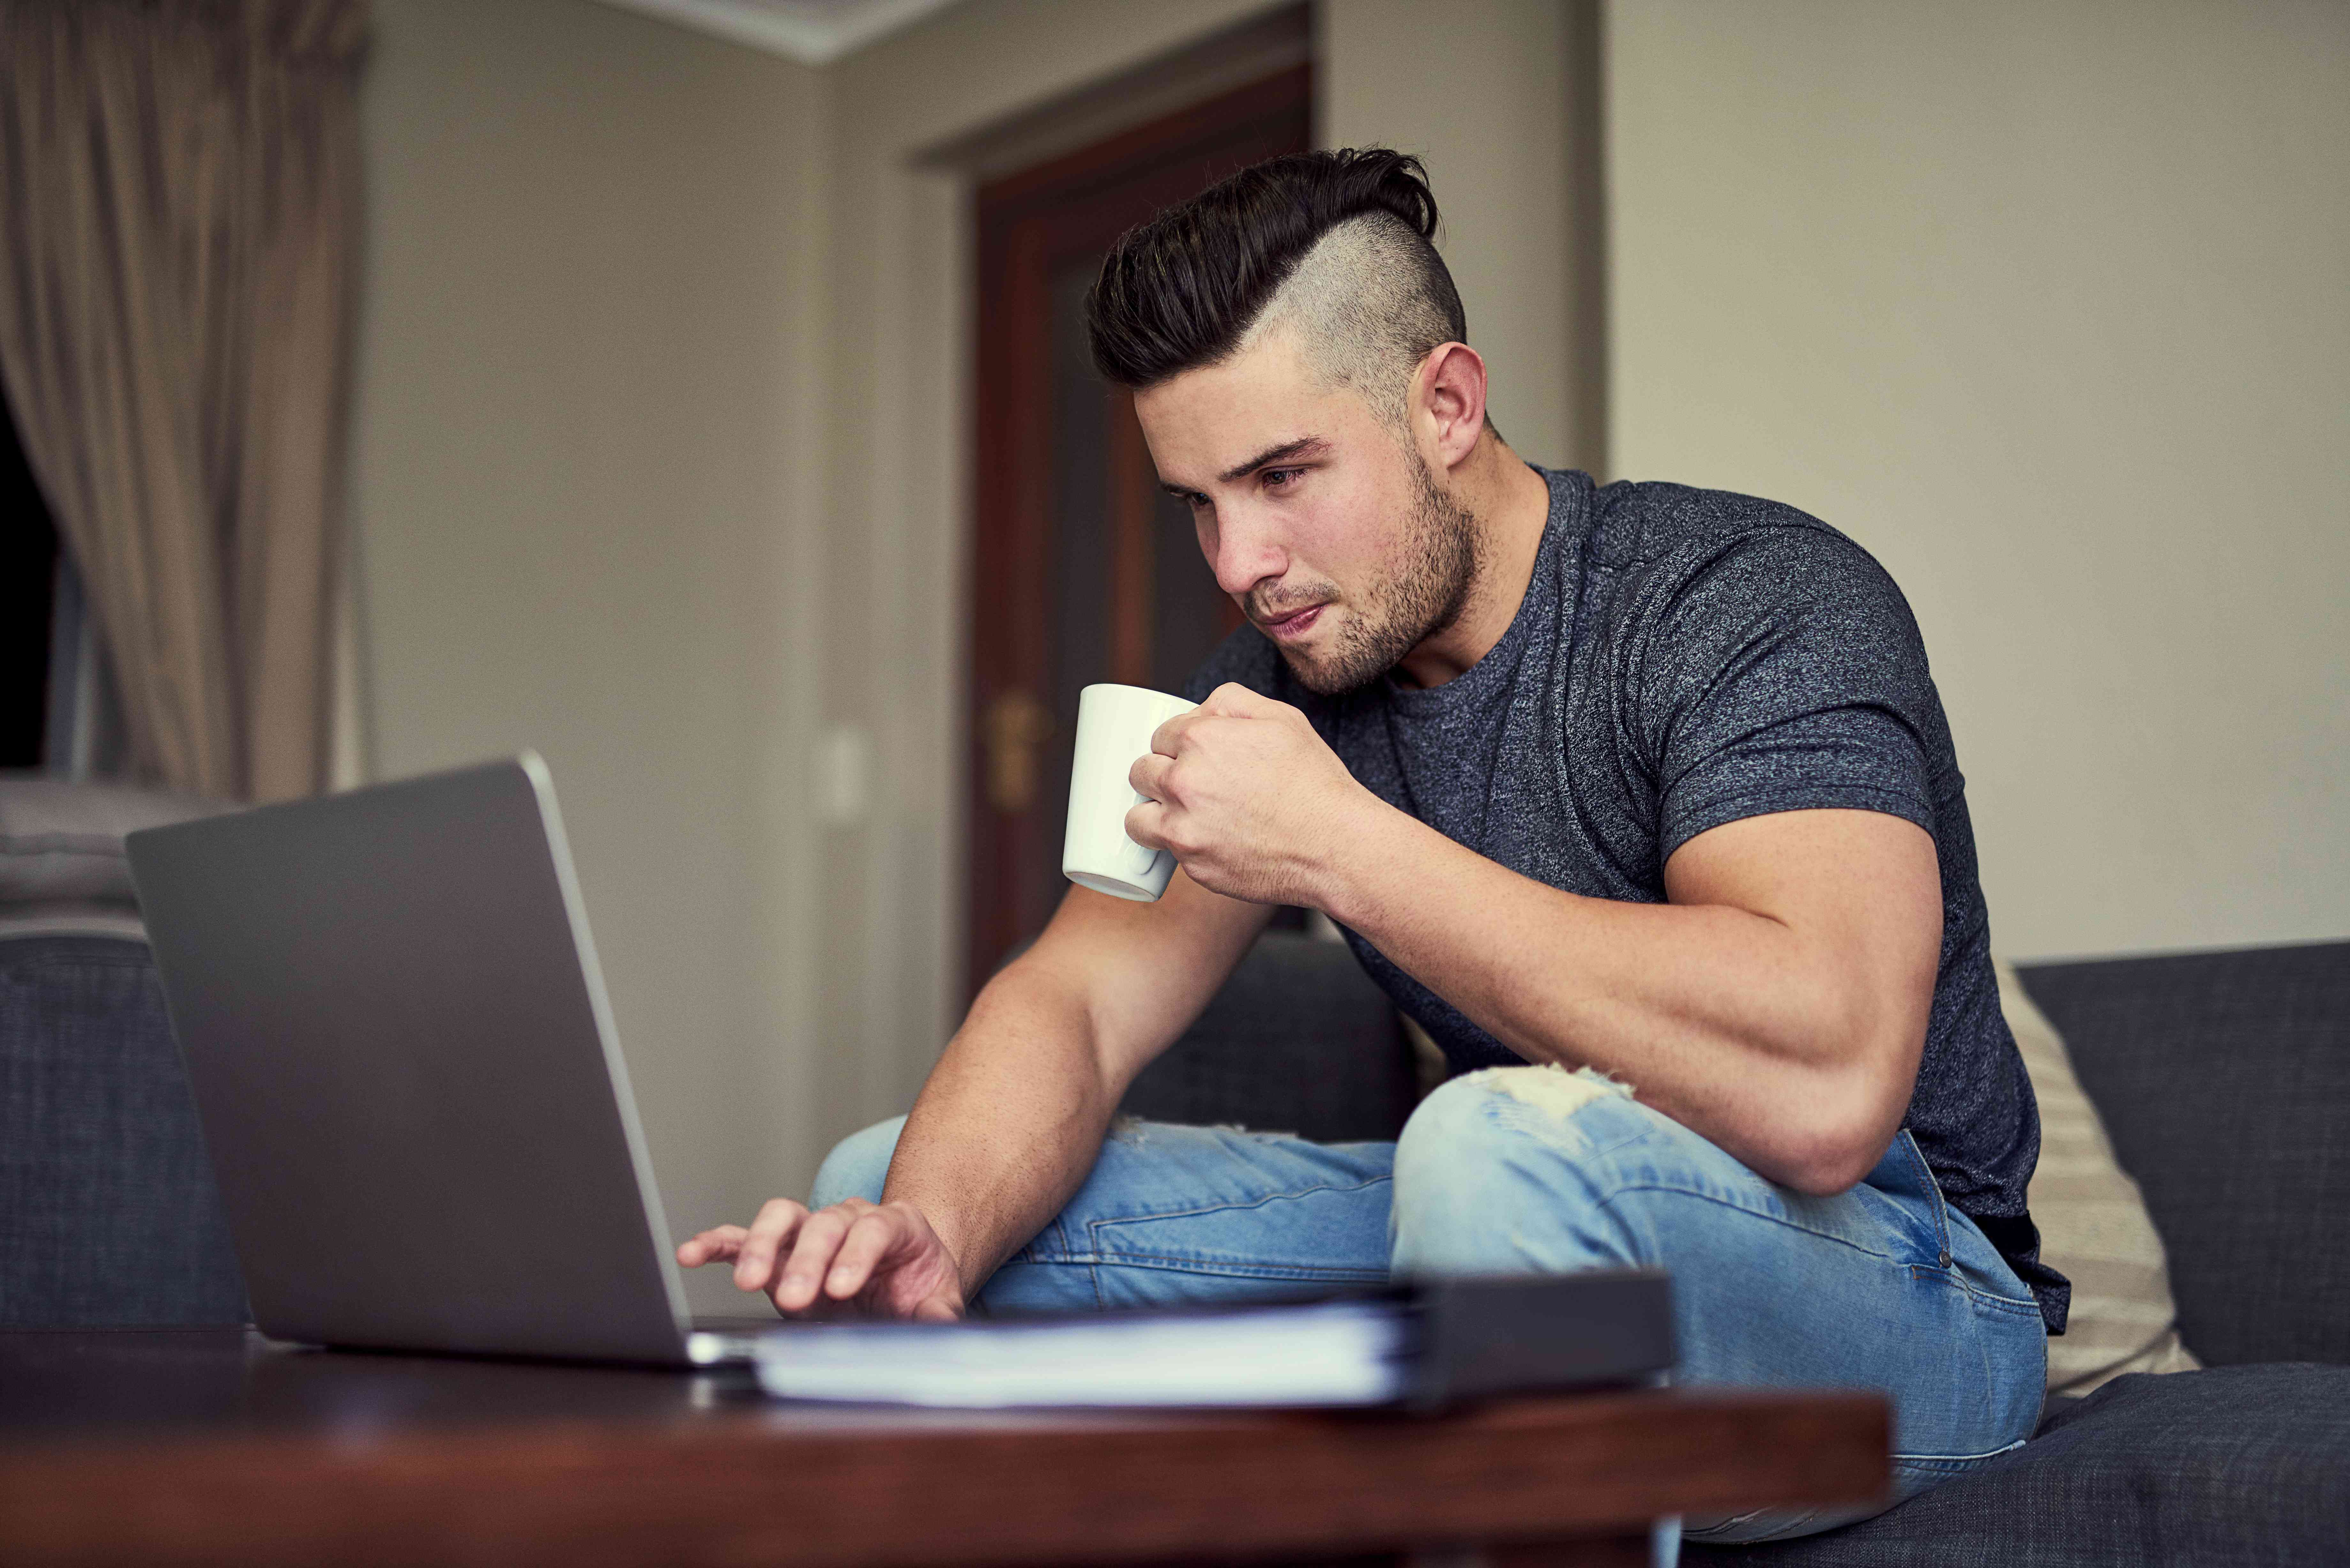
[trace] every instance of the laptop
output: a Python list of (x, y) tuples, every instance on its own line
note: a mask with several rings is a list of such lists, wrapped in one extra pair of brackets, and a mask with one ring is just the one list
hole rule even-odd
[(691, 1320), (546, 767), (530, 753), (513, 761), (130, 834), (126, 846), (145, 921), (258, 1328), (276, 1339), (343, 1346), (703, 1366), (743, 1357), (749, 1333), (779, 1318)]

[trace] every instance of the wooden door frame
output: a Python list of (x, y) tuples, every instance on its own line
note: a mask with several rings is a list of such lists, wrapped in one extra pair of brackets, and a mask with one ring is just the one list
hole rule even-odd
[(972, 416), (974, 483), (968, 597), (971, 677), (965, 699), (966, 941), (963, 995), (972, 996), (1021, 930), (1006, 888), (1045, 847), (1036, 810), (1008, 814), (990, 804), (984, 716), (1006, 692), (1043, 691), (1048, 662), (1049, 586), (1045, 575), (1022, 566), (1046, 557), (1053, 505), (1048, 278), (1056, 265), (1104, 246), (1139, 218), (1197, 192), (1203, 161), (1222, 174), (1274, 155), (1312, 147), (1312, 67), (1302, 63), (977, 188), (972, 199), (976, 295)]

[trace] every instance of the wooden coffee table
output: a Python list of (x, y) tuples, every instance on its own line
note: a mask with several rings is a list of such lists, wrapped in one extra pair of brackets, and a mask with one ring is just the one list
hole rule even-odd
[(1523, 1397), (1426, 1419), (1390, 1413), (941, 1414), (768, 1404), (743, 1377), (309, 1351), (228, 1331), (0, 1332), (0, 1563), (10, 1564), (792, 1564), (813, 1568), (1356, 1558), (1476, 1547), (1517, 1562), (1645, 1563), (1647, 1521), (1663, 1514), (1850, 1501), (1881, 1495), (1887, 1480), (1887, 1412), (1881, 1397), (1855, 1392), (1657, 1390)]

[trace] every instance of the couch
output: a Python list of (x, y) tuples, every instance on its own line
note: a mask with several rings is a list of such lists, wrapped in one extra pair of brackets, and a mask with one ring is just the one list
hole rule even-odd
[[(2180, 1334), (2205, 1370), (2117, 1378), (2082, 1399), (2053, 1398), (2032, 1443), (1865, 1522), (1794, 1542), (1751, 1548), (1684, 1548), (1684, 1563), (1760, 1568), (2088, 1568), (2092, 1565), (2350, 1565), (2350, 942), (2026, 966), (2023, 984), (2064, 1038), (2082, 1085), (2102, 1114), (2122, 1166), (2136, 1176), (2167, 1249)], [(1194, 1029), (1137, 1081), (1124, 1108), (1152, 1119), (1247, 1125), (1334, 1139), (1393, 1137), (1414, 1100), (1410, 1049), (1385, 999), (1339, 945), (1277, 931), (1265, 936)]]

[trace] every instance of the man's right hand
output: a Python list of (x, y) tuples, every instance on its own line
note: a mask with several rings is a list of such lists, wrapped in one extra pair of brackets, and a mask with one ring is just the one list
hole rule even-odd
[(677, 1247), (678, 1262), (688, 1268), (732, 1260), (737, 1288), (763, 1293), (786, 1316), (858, 1315), (951, 1321), (962, 1317), (964, 1305), (957, 1263), (919, 1210), (903, 1201), (879, 1204), (855, 1198), (812, 1213), (801, 1203), (780, 1199), (767, 1202), (749, 1228), (729, 1224), (702, 1232)]

